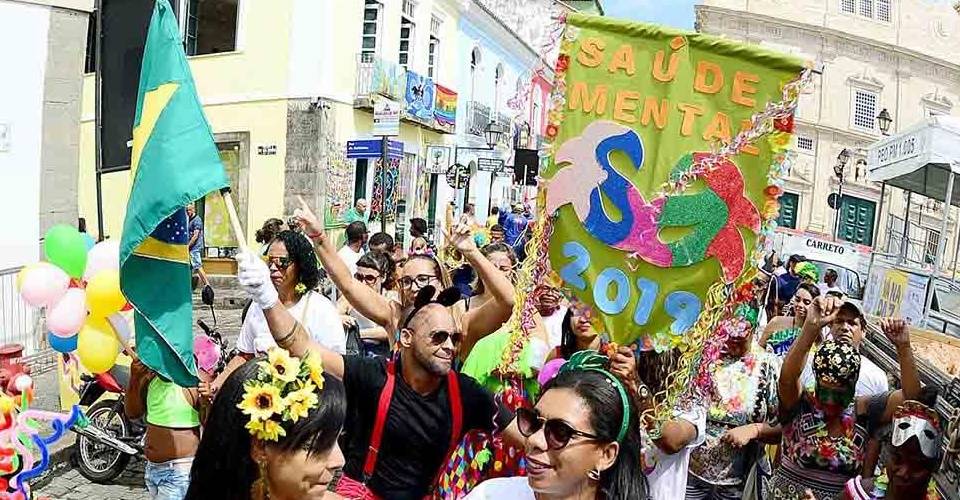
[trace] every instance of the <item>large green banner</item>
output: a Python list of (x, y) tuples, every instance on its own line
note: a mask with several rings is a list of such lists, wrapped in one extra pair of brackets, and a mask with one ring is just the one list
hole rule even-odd
[(556, 85), (547, 130), (549, 164), (545, 172), (546, 214), (555, 214), (549, 245), (550, 264), (568, 290), (596, 313), (598, 327), (620, 344), (637, 342), (640, 349), (663, 351), (681, 344), (694, 327), (707, 330), (713, 325), (698, 325), (704, 312), (721, 306), (730, 296), (731, 285), (747, 279), (754, 271), (761, 235), (774, 229), (779, 191), (777, 180), (791, 132), (803, 61), (764, 49), (705, 35), (576, 14), (568, 16), (558, 59)]

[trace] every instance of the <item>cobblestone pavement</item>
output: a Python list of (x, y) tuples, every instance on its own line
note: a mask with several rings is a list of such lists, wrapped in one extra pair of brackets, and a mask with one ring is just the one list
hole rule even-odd
[[(82, 499), (111, 500), (134, 500), (149, 499), (143, 480), (144, 460), (132, 460), (124, 473), (108, 485), (95, 484), (80, 475), (72, 459), (72, 447), (66, 448), (74, 439), (71, 434), (60, 443), (62, 451), (53, 454), (51, 467), (39, 478), (32, 482), (33, 497), (37, 499), (47, 497), (53, 500), (78, 500)], [(216, 312), (220, 333), (234, 346), (240, 325), (241, 301), (239, 301), (239, 292), (228, 285), (224, 287), (217, 286), (218, 280), (214, 282), (217, 291)], [(60, 410), (59, 406), (56, 368), (35, 377), (35, 385), (38, 396), (35, 402), (35, 407), (56, 411)], [(204, 320), (208, 325), (213, 326), (212, 318), (208, 308), (199, 303), (199, 298), (195, 303), (195, 318)]]

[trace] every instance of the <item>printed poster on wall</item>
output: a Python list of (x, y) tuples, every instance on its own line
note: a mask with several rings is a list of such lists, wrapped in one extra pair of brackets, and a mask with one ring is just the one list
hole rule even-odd
[[(772, 232), (781, 191), (776, 183), (790, 139), (803, 61), (756, 47), (706, 35), (579, 14), (568, 15), (556, 69), (557, 81), (546, 131), (550, 159), (545, 170), (546, 214), (556, 214), (549, 246), (550, 265), (568, 291), (595, 313), (595, 324), (619, 344), (639, 343), (638, 348), (662, 351), (681, 345), (704, 311), (727, 300), (730, 286), (747, 280), (761, 251), (758, 236)], [(699, 326), (708, 333), (712, 325)]]

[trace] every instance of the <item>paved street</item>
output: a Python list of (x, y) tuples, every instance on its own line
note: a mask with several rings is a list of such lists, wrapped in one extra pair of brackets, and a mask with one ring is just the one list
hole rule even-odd
[[(111, 484), (103, 485), (92, 483), (80, 475), (72, 460), (72, 449), (64, 449), (74, 441), (72, 433), (61, 442), (53, 464), (45, 474), (33, 482), (34, 498), (48, 497), (54, 500), (61, 499), (134, 500), (149, 499), (148, 494), (143, 483), (143, 460), (132, 461), (125, 472)], [(239, 306), (238, 292), (228, 286), (217, 286), (217, 305), (216, 311), (220, 332), (229, 339), (231, 347), (239, 331), (241, 310)], [(34, 378), (37, 391), (36, 407), (49, 410), (59, 411), (56, 367)], [(212, 317), (207, 307), (200, 305), (198, 297), (195, 306), (195, 318), (204, 320), (208, 325), (213, 326)]]

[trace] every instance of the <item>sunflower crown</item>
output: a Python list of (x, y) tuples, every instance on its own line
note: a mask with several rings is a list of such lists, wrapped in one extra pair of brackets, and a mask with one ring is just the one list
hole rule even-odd
[(259, 369), (257, 375), (245, 383), (243, 399), (237, 406), (245, 414), (249, 416), (249, 420), (245, 427), (254, 438), (267, 441), (277, 441), (287, 433), (282, 424), (288, 422), (295, 422), (307, 416), (309, 412), (319, 404), (318, 394), (324, 384), (322, 363), (318, 355), (309, 353), (302, 358), (291, 357), (286, 350), (275, 347), (268, 351), (267, 359), (259, 362)]

